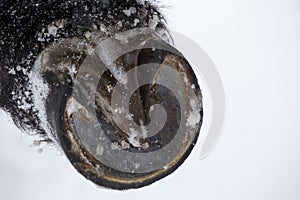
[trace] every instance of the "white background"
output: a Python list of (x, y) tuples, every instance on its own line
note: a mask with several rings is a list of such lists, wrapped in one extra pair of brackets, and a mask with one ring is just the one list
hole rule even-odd
[(42, 154), (37, 153), (37, 148), (29, 147), (33, 142), (34, 138), (19, 132), (7, 118), (5, 114), (1, 113), (0, 120), (0, 193), (1, 199), (13, 200), (58, 199), (128, 199), (132, 200), (151, 199), (184, 199), (189, 198), (211, 200), (280, 200), (284, 199), (293, 200), (300, 200), (300, 125), (299, 120), (300, 104), (300, 0), (183, 0), (162, 0), (163, 4), (170, 6), (165, 12), (167, 16), (171, 29), (184, 34), (192, 39), (202, 46), (214, 62), (222, 77), (227, 98), (227, 111), (226, 122), (222, 137), (212, 154), (204, 160), (199, 160), (200, 148), (198, 144), (186, 162), (173, 174), (154, 184), (143, 189), (121, 192), (98, 188), (79, 174), (62, 154), (56, 150), (49, 148), (45, 149)]

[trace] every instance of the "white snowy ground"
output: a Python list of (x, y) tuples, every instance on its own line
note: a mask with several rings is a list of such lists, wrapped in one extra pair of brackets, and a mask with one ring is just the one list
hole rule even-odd
[(187, 35), (198, 43), (205, 49), (216, 65), (223, 79), (227, 97), (227, 117), (222, 138), (211, 155), (204, 160), (199, 160), (200, 149), (199, 144), (186, 162), (174, 173), (166, 178), (150, 186), (137, 190), (122, 192), (100, 189), (77, 173), (69, 163), (59, 152), (47, 148), (41, 154), (37, 153), (37, 148), (29, 147), (33, 142), (33, 138), (19, 132), (6, 117), (2, 112), (0, 118), (0, 198), (8, 200), (63, 199), (128, 199), (132, 200), (151, 199), (184, 199), (188, 198), (218, 200), (280, 200), (284, 199), (295, 200), (300, 200), (300, 125), (299, 121), (300, 103), (300, 0), (212, 0), (208, 1), (200, 0), (187, 0), (183, 1), (173, 0), (165, 0), (161, 2), (173, 6), (166, 12), (172, 29)]

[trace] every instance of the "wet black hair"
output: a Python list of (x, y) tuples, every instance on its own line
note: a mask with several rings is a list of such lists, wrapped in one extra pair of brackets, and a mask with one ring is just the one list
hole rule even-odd
[[(0, 0), (0, 108), (9, 113), (15, 123), (20, 129), (32, 131), (42, 136), (46, 141), (50, 142), (46, 132), (41, 126), (39, 117), (34, 109), (23, 109), (20, 105), (21, 101), (32, 104), (32, 91), (28, 90), (27, 86), (29, 81), (28, 74), (40, 52), (48, 45), (62, 38), (75, 37), (81, 37), (94, 26), (100, 26), (99, 22), (104, 23), (108, 26), (112, 26), (121, 20), (123, 24), (122, 30), (127, 30), (132, 28), (133, 20), (138, 17), (139, 21), (137, 26), (142, 27), (146, 26), (155, 13), (159, 18), (159, 26), (165, 27), (164, 19), (154, 4), (147, 1), (131, 0), (84, 0), (86, 1), (75, 0)], [(59, 20), (65, 20), (65, 25), (63, 30), (58, 30), (57, 36), (49, 35), (43, 35), (44, 40), (39, 40), (40, 34), (50, 25)], [(134, 7), (138, 10), (135, 15), (127, 16), (121, 11), (130, 7)]]

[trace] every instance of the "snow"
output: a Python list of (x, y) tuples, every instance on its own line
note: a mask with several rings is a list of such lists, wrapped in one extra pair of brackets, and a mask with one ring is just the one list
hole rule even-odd
[(152, 104), (149, 109), (149, 112), (153, 112), (154, 110), (154, 106)]
[(141, 125), (141, 132), (138, 131), (133, 128), (129, 128), (130, 132), (128, 135), (128, 140), (130, 143), (131, 144), (135, 147), (140, 147), (144, 149), (146, 149), (150, 147), (149, 143), (145, 143), (141, 144), (140, 141), (140, 139), (144, 138), (143, 139), (148, 137), (148, 131), (147, 131), (145, 126)]
[(97, 25), (93, 24), (92, 27), (94, 31), (97, 31), (98, 29)]
[(55, 23), (58, 29), (63, 29), (65, 25), (65, 24), (64, 20), (60, 20)]
[(130, 128), (130, 132), (129, 134), (128, 141), (135, 147), (141, 147), (141, 145), (139, 141), (139, 132), (132, 128)]
[(119, 26), (121, 29), (123, 26), (123, 25), (122, 21), (118, 21), (117, 26)]
[(133, 15), (134, 14), (137, 12), (137, 9), (134, 7), (130, 7), (130, 9), (129, 9)]
[(22, 69), (23, 68), (19, 65), (17, 65), (16, 68), (17, 71), (21, 71)]
[(144, 126), (142, 121), (140, 122), (141, 126), (141, 132), (142, 138), (147, 138), (148, 136), (148, 134), (149, 130), (148, 132), (145, 126)]
[(135, 168), (137, 169), (142, 165), (140, 163), (135, 163)]
[(72, 79), (74, 79), (77, 73), (77, 70), (75, 64), (72, 64), (70, 69), (69, 67), (69, 75), (70, 75)]
[(153, 18), (154, 19), (150, 19), (148, 24), (149, 28), (154, 29), (157, 27), (159, 21), (159, 17), (156, 15), (154, 15)]
[(148, 26), (149, 24), (149, 28), (154, 29), (157, 27), (158, 23), (158, 21), (151, 19), (150, 18), (149, 22)]
[(143, 150), (144, 149), (148, 149), (150, 146), (148, 142), (144, 143), (142, 145)]
[(106, 85), (108, 91), (110, 94), (113, 90), (113, 86), (111, 85)]
[(113, 63), (108, 67), (110, 71), (113, 75), (117, 81), (124, 85), (126, 85), (128, 82), (128, 78), (126, 73), (122, 68), (117, 66), (117, 65)]
[(12, 69), (7, 73), (14, 75), (16, 75), (16, 72), (14, 68), (10, 68)]
[(100, 156), (103, 154), (104, 150), (103, 145), (102, 147), (99, 143), (96, 148), (96, 153), (99, 157)]
[(57, 27), (54, 25), (49, 25), (48, 28), (48, 32), (49, 34), (54, 36), (54, 38), (57, 34), (58, 27)]
[(71, 97), (68, 102), (67, 105), (67, 111), (68, 115), (70, 115), (74, 113), (79, 111), (79, 110), (83, 108), (83, 106), (79, 103), (72, 97)]
[(51, 136), (52, 131), (51, 127), (48, 122), (46, 110), (46, 107), (45, 107), (48, 95), (50, 90), (47, 83), (46, 84), (40, 74), (41, 60), (41, 56), (39, 56), (39, 57), (36, 61), (32, 70), (28, 75), (29, 79), (29, 90), (35, 91), (33, 93), (33, 110), (36, 111), (40, 120), (40, 124), (42, 128), (46, 131), (47, 135), (54, 141), (55, 141)]
[(13, 17), (17, 11), (18, 10), (15, 10), (10, 13)]
[(115, 142), (111, 144), (111, 149), (114, 150), (119, 150), (120, 148), (117, 142)]
[(138, 3), (142, 5), (145, 5), (146, 0), (137, 0)]
[(26, 97), (23, 97), (19, 102), (18, 107), (23, 110), (27, 111), (33, 106), (31, 104), (26, 101)]
[(129, 10), (123, 10), (123, 13), (128, 17), (132, 16), (131, 15), (131, 11)]
[(101, 24), (100, 27), (100, 31), (104, 32), (105, 34), (107, 31), (107, 29), (105, 25), (103, 24)]
[(44, 41), (47, 40), (48, 37), (52, 35), (53, 37), (57, 37), (58, 36), (57, 33), (59, 29), (63, 29), (65, 26), (65, 21), (63, 20), (59, 20), (55, 22), (54, 22), (41, 30), (42, 31), (38, 33), (38, 39), (36, 40), (40, 41)]
[(137, 26), (140, 21), (140, 20), (136, 18), (135, 20), (134, 18), (134, 24), (133, 25), (134, 27)]
[(130, 148), (130, 144), (129, 144), (125, 141), (123, 140), (121, 143), (122, 149), (129, 149)]
[(91, 32), (87, 31), (85, 34), (86, 39), (90, 39), (91, 37)]
[(199, 105), (197, 105), (196, 100), (197, 99), (191, 99), (190, 101), (190, 105), (192, 109), (192, 110), (189, 114), (188, 116), (186, 125), (189, 127), (196, 128), (196, 126), (199, 122), (201, 118)]
[(129, 9), (124, 9), (122, 12), (128, 17), (132, 16), (131, 15), (131, 14), (135, 14), (137, 11), (138, 10), (134, 7), (130, 7)]

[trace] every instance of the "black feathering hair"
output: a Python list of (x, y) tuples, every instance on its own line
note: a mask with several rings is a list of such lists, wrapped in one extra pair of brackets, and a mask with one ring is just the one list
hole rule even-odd
[[(123, 23), (123, 30), (131, 29), (134, 18), (139, 18), (139, 27), (145, 27), (154, 15), (159, 16), (159, 26), (164, 27), (164, 20), (158, 10), (158, 8), (148, 1), (140, 0), (87, 0), (83, 1), (75, 0), (0, 0), (0, 108), (9, 113), (15, 123), (20, 129), (34, 131), (43, 137), (46, 141), (51, 142), (45, 131), (40, 125), (40, 120), (36, 112), (33, 108), (29, 108), (25, 109), (20, 106), (24, 101), (32, 105), (32, 95), (33, 91), (28, 90), (27, 86), (29, 79), (28, 74), (40, 52), (48, 45), (62, 38), (75, 37), (81, 37), (94, 26), (99, 26), (100, 22), (110, 26), (116, 24), (120, 19)], [(38, 40), (39, 34), (42, 30), (47, 29), (48, 25), (59, 20), (65, 20), (65, 26), (63, 30), (59, 30), (56, 37), (50, 35), (43, 41)], [(129, 17), (125, 15), (122, 11), (133, 6), (137, 9), (137, 13)]]

